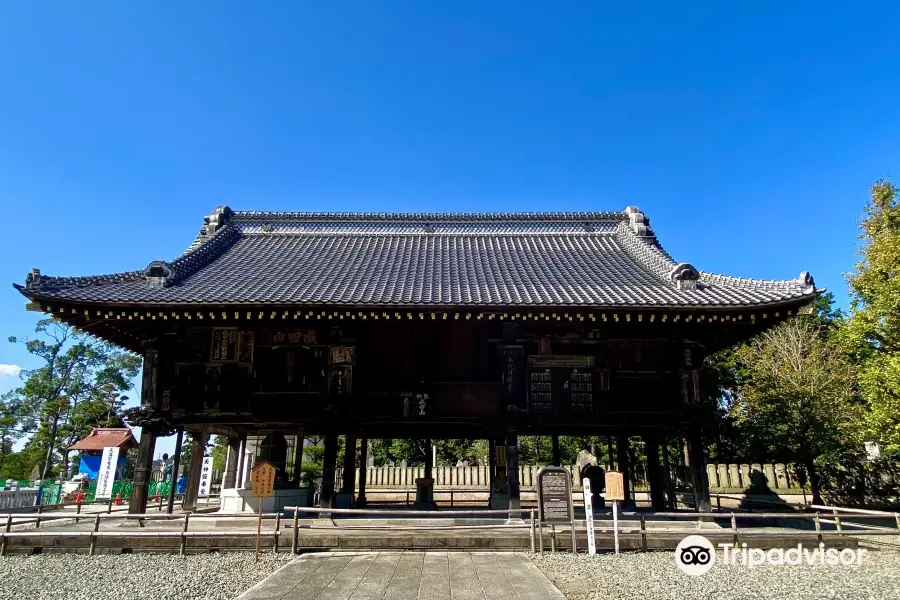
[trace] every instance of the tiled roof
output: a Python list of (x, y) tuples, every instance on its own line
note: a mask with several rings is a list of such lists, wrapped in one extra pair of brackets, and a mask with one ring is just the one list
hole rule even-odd
[(811, 299), (817, 293), (812, 278), (804, 272), (796, 281), (765, 281), (742, 279), (701, 272), (688, 264), (675, 262), (661, 247), (644, 215), (636, 208), (603, 213), (479, 214), (293, 213), (235, 212), (221, 206), (206, 218), (201, 233), (185, 253), (170, 262), (156, 261), (144, 269), (108, 275), (70, 278), (47, 277), (34, 270), (21, 290), (29, 298), (105, 304), (187, 305), (192, 304), (342, 305), (465, 306), (525, 306), (666, 307), (772, 305)]
[(106, 447), (118, 447), (127, 449), (137, 447), (137, 443), (129, 428), (93, 428), (91, 432), (88, 436), (72, 445), (68, 449), (74, 451), (101, 451)]

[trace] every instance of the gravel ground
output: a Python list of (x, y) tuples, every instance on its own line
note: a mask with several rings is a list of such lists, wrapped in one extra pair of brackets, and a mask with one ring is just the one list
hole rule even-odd
[(532, 559), (569, 600), (617, 600), (621, 599), (664, 600), (711, 599), (720, 600), (818, 600), (822, 599), (883, 600), (900, 600), (900, 551), (871, 551), (865, 555), (861, 567), (819, 566), (769, 566), (750, 569), (742, 566), (721, 564), (721, 556), (710, 572), (694, 578), (676, 569), (673, 552), (664, 552), (585, 555), (557, 554), (531, 555)]
[(254, 554), (241, 552), (180, 556), (166, 554), (97, 555), (51, 554), (31, 556), (12, 555), (0, 558), (0, 600), (83, 600), (168, 600), (222, 600), (234, 598), (295, 557), (290, 554), (262, 553), (258, 565), (254, 561)]

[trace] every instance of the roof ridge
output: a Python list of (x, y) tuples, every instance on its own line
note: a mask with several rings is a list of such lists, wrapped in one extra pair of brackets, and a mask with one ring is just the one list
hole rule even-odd
[(68, 288), (73, 287), (145, 280), (154, 285), (162, 287), (174, 281), (185, 278), (202, 268), (240, 237), (240, 232), (229, 223), (229, 217), (234, 213), (226, 206), (220, 206), (204, 219), (205, 225), (198, 236), (186, 251), (171, 261), (154, 260), (144, 269), (100, 275), (69, 277), (47, 276), (41, 274), (39, 269), (33, 269), (26, 278), (25, 289), (35, 289), (50, 287)]
[(335, 221), (356, 222), (377, 221), (426, 222), (434, 221), (458, 222), (535, 221), (557, 222), (588, 221), (611, 221), (618, 222), (627, 220), (629, 216), (623, 211), (537, 212), (487, 212), (483, 213), (465, 212), (437, 212), (433, 213), (421, 212), (402, 213), (398, 212), (289, 212), (267, 211), (237, 211), (229, 214), (234, 220), (271, 221)]
[(814, 279), (810, 273), (802, 271), (797, 279), (787, 280), (762, 280), (750, 278), (743, 278), (719, 274), (705, 271), (700, 272), (701, 282), (750, 289), (771, 289), (812, 291), (816, 289)]
[(628, 215), (627, 222), (623, 221), (616, 227), (616, 237), (626, 251), (630, 255), (654, 274), (665, 281), (670, 281), (670, 273), (678, 265), (674, 260), (662, 247), (650, 226), (650, 219), (636, 207), (629, 206), (624, 213)]

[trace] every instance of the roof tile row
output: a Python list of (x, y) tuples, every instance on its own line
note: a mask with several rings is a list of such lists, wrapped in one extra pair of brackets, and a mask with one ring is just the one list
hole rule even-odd
[(696, 272), (688, 265), (677, 265), (653, 237), (648, 220), (634, 208), (622, 213), (474, 214), (407, 215), (377, 214), (243, 213), (220, 207), (189, 251), (166, 265), (162, 285), (149, 285), (150, 270), (87, 278), (50, 278), (33, 275), (22, 292), (31, 297), (93, 303), (166, 304), (278, 304), (544, 306), (737, 306), (777, 304), (815, 296), (816, 290), (811, 278), (781, 282), (762, 282), (702, 273), (694, 287), (675, 286), (673, 273)]

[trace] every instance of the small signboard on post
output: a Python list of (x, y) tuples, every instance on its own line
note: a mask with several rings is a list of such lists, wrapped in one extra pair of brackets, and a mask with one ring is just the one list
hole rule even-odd
[(95, 499), (106, 498), (112, 498), (113, 485), (115, 480), (117, 467), (118, 463), (119, 447), (104, 447), (102, 454), (95, 492)]
[[(567, 524), (572, 526), (572, 548), (574, 553), (576, 549), (574, 523), (574, 507), (573, 503), (571, 478), (568, 471), (560, 467), (548, 466), (539, 470), (537, 477), (538, 507), (539, 527), (546, 523), (550, 525), (555, 534), (555, 524)], [(541, 550), (543, 550), (541, 535)]]
[(202, 461), (201, 472), (198, 487), (198, 498), (208, 498), (210, 493), (210, 485), (212, 473), (212, 456), (205, 456)]
[(625, 500), (624, 487), (624, 477), (622, 472), (616, 471), (606, 471), (605, 478), (606, 500), (612, 501), (613, 509), (613, 524), (615, 553), (619, 554), (618, 523), (618, 503)]
[(584, 506), (587, 531), (588, 551), (590, 555), (596, 555), (596, 542), (595, 538), (591, 487), (589, 478), (585, 477), (582, 482), (583, 486)]
[(252, 495), (258, 499), (258, 525), (256, 541), (256, 561), (258, 562), (260, 544), (261, 526), (261, 518), (263, 511), (263, 499), (274, 496), (274, 482), (276, 473), (276, 469), (272, 464), (267, 461), (260, 461), (251, 470), (251, 489)]

